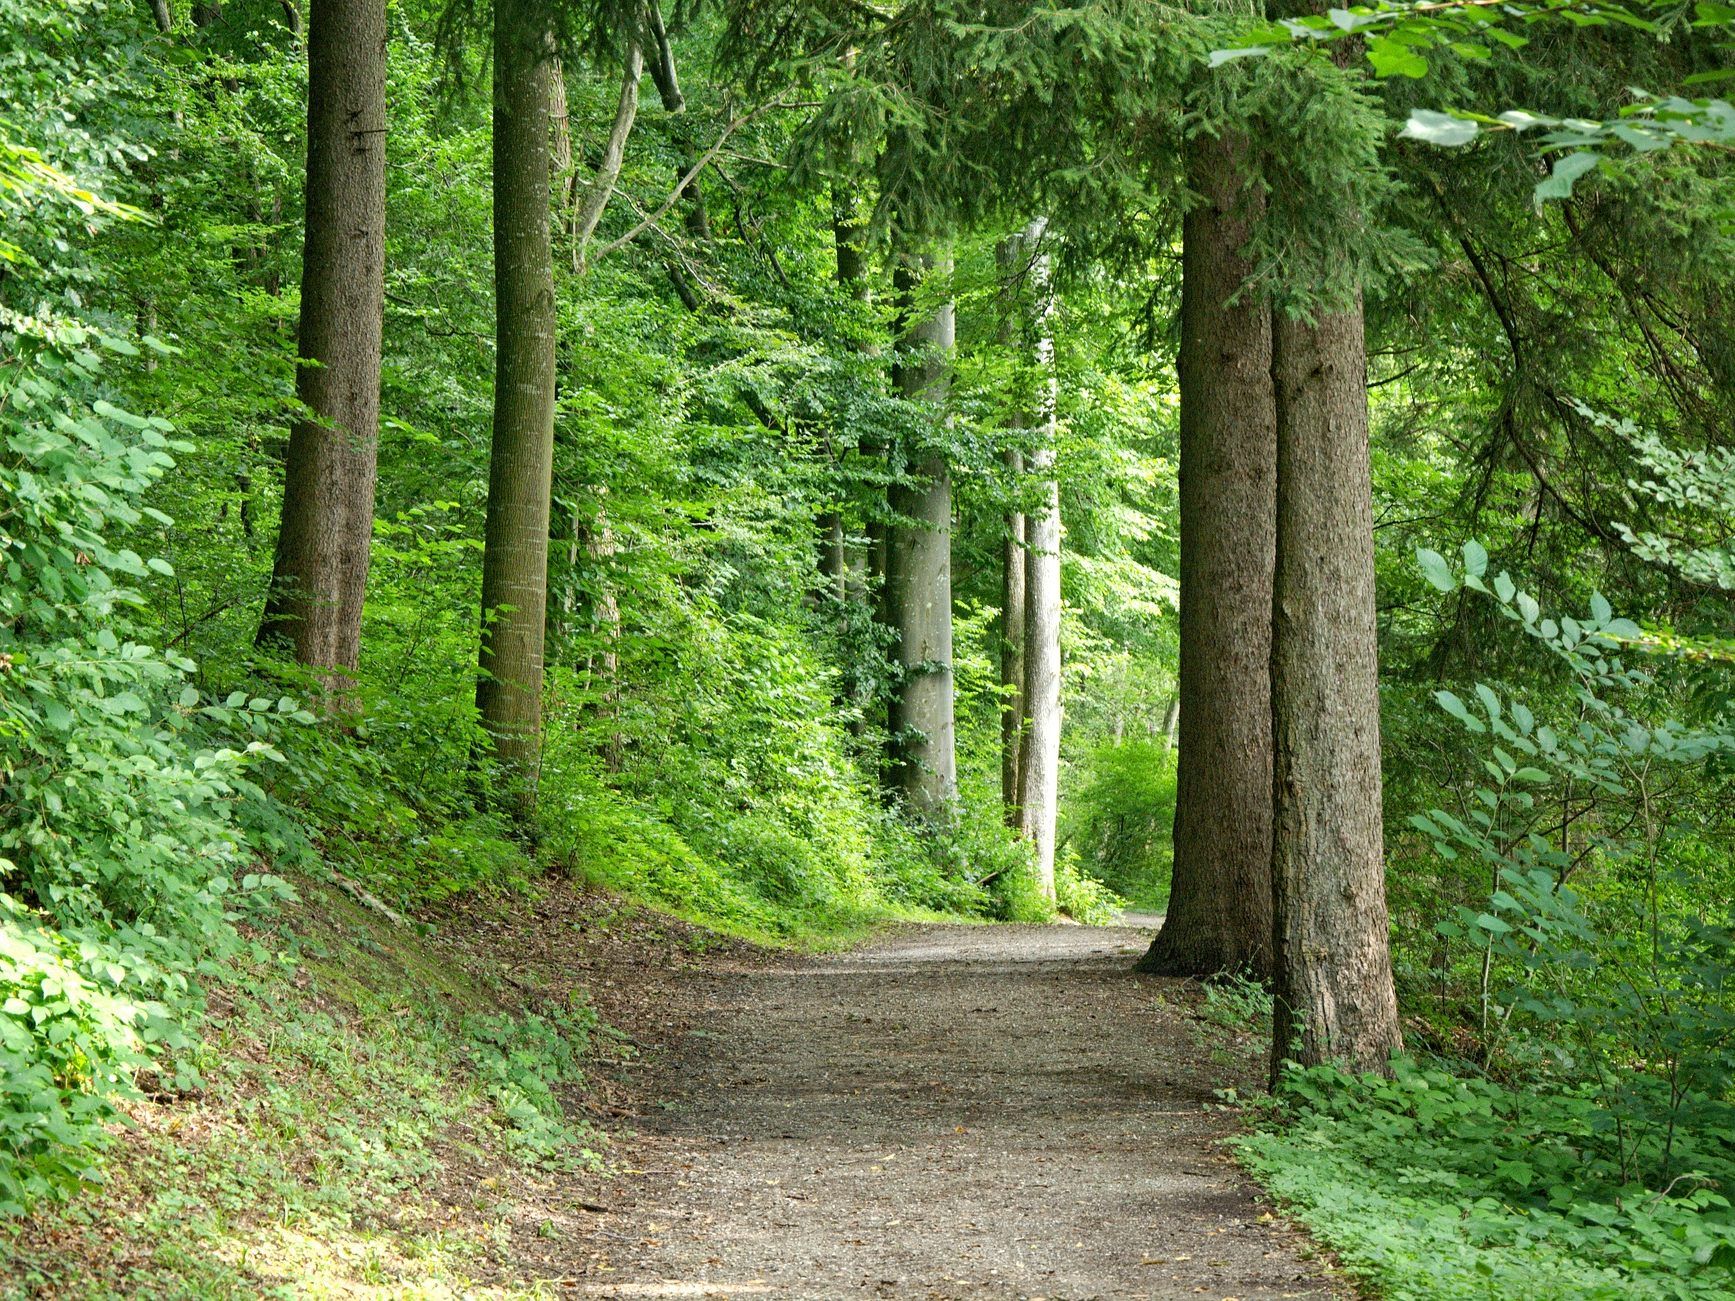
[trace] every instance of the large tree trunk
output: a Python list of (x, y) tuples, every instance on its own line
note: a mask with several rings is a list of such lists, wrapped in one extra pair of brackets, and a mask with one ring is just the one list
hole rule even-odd
[(497, 323), (496, 381), (482, 586), (483, 628), (477, 706), (519, 814), (526, 815), (533, 806), (540, 737), (555, 382), (555, 307), (551, 256), (549, 204), (552, 52), (542, 5), (535, 0), (497, 0), (495, 7), (493, 137), (494, 178), (494, 250)]
[(328, 706), (341, 702), (358, 662), (375, 495), (383, 300), (386, 111), (385, 92), (386, 5), (383, 0), (315, 0), (310, 21), (306, 209), (301, 296), (297, 393), (310, 414), (292, 426), (287, 452), (284, 497), (271, 586), (259, 634), (261, 642), (286, 641), (298, 663), (319, 668)]
[(1391, 968), (1384, 880), (1377, 649), (1364, 324), (1359, 300), (1352, 309), (1323, 316), (1312, 326), (1276, 314), (1272, 371), (1276, 389), (1278, 498), (1271, 664), (1275, 808), (1272, 869), (1276, 903), (1273, 1077), (1287, 1059), (1309, 1065), (1332, 1060), (1360, 1070), (1384, 1070), (1401, 1043)]
[[(889, 710), (893, 771), (898, 789), (913, 810), (941, 825), (951, 820), (957, 795), (951, 597), (951, 480), (945, 456), (924, 437), (910, 450), (905, 474), (891, 486), (884, 603), (888, 622), (896, 637), (895, 657), (899, 676)], [(944, 407), (949, 391), (949, 371), (955, 334), (955, 308), (948, 300), (907, 321), (900, 344), (905, 356), (895, 370), (900, 394)], [(920, 283), (911, 266), (899, 267), (899, 289), (907, 304)], [(930, 255), (914, 260), (924, 278), (930, 274), (949, 275), (951, 267)]]
[(1035, 849), (1038, 885), (1046, 898), (1055, 898), (1054, 869), (1062, 715), (1060, 636), (1061, 608), (1061, 527), (1058, 483), (1055, 471), (1058, 414), (1053, 342), (1049, 323), (1052, 307), (1048, 257), (1037, 250), (1047, 222), (1039, 218), (1025, 229), (1021, 242), (1029, 263), (1038, 401), (1038, 442), (1030, 458), (1030, 471), (1043, 500), (1027, 517), (1025, 529), (1024, 706), (1030, 719), (1020, 754), (1019, 814), (1021, 831)]
[(1258, 196), (1244, 184), (1242, 140), (1232, 136), (1198, 138), (1190, 145), (1189, 174), (1200, 201), (1184, 218), (1181, 342), (1178, 366), (1180, 393), (1180, 531), (1181, 535), (1179, 741), (1172, 889), (1165, 922), (1139, 969), (1178, 976), (1241, 970), (1263, 978), (1271, 971), (1271, 767), (1269, 661), (1275, 501), (1275, 413), (1270, 366), (1270, 310), (1261, 303), (1230, 303), (1251, 271), (1241, 252), (1257, 212)]

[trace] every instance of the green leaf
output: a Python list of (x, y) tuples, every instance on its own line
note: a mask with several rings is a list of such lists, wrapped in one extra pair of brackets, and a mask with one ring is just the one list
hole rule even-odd
[(1550, 176), (1537, 184), (1534, 191), (1534, 197), (1537, 202), (1553, 199), (1563, 200), (1571, 196), (1574, 184), (1578, 179), (1597, 166), (1601, 159), (1601, 154), (1588, 150), (1582, 150), (1557, 159), (1553, 165)]
[(1440, 553), (1426, 548), (1417, 548), (1416, 559), (1419, 569), (1430, 584), (1442, 592), (1451, 592), (1457, 588), (1458, 583), (1449, 565)]
[(1455, 147), (1467, 144), (1476, 138), (1482, 128), (1475, 121), (1450, 114), (1426, 109), (1415, 109), (1399, 135), (1443, 147)]

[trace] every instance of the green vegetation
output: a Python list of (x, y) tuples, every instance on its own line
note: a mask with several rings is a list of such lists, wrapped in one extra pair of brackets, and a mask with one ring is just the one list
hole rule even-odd
[[(503, 974), (511, 946), (451, 966), (437, 919), (486, 907), (536, 928), (548, 903), (591, 889), (708, 928), (689, 942), (838, 946), (894, 919), (1108, 923), (1127, 906), (1168, 916), (1141, 968), (1206, 981), (1203, 1021), (1239, 1032), (1270, 1022), (1274, 1100), (1243, 1159), (1374, 1287), (1399, 1296), (1719, 1296), (1735, 1288), (1735, 913), (1735, 229), (1730, 7), (1715, 0), (1221, 7), (970, 2), (407, 0), (0, 0), (0, 1210), (29, 1287), (63, 1285), (60, 1233), (110, 1290), (220, 1295), (331, 1271), (362, 1282), (461, 1289), (487, 1272), (490, 1180), (586, 1172), (602, 1158), (584, 1109), (595, 1063), (631, 1057), (569, 970), (520, 989)], [(438, 1223), (424, 1184), (468, 1180), (456, 1229)], [(381, 1200), (428, 1224), (376, 1235)]]

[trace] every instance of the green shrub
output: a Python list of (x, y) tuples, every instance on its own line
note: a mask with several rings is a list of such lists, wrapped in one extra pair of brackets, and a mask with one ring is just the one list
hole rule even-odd
[(1175, 803), (1175, 757), (1158, 741), (1140, 738), (1096, 746), (1085, 759), (1064, 805), (1061, 840), (1076, 853), (1083, 868), (1135, 907), (1157, 911), (1166, 906), (1172, 851), (1171, 835)]

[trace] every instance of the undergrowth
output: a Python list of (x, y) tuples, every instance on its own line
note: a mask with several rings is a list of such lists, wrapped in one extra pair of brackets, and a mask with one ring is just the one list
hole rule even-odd
[(271, 933), (250, 956), (229, 962), (211, 981), (209, 1014), (174, 1068), (140, 1078), (148, 1093), (128, 1104), (123, 1153), (69, 1205), (46, 1204), (0, 1231), (0, 1291), (9, 1296), (49, 1294), (99, 1298), (307, 1295), (311, 1280), (335, 1296), (366, 1285), (408, 1294), (465, 1292), (489, 1266), (514, 1200), (546, 1172), (599, 1167), (603, 1142), (576, 1106), (587, 1060), (631, 1052), (580, 999), (528, 1003), (487, 974), (474, 976), (401, 925), (385, 922), (332, 890), (314, 886), (311, 906), (294, 908), (295, 929)]
[(1290, 1072), (1280, 1090), (1272, 1125), (1237, 1142), (1242, 1162), (1383, 1298), (1528, 1298), (1536, 1299), (1721, 1298), (1735, 1293), (1735, 1219), (1726, 1190), (1735, 1185), (1735, 1126), (1700, 1129), (1683, 1157), (1683, 1173), (1663, 1189), (1646, 1187), (1620, 1159), (1621, 1140), (1589, 1089), (1560, 1092), (1521, 1089), (1399, 1060), (1394, 1078), (1355, 1077), (1329, 1067)]

